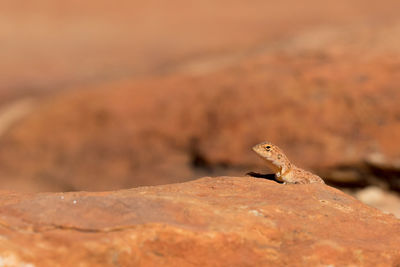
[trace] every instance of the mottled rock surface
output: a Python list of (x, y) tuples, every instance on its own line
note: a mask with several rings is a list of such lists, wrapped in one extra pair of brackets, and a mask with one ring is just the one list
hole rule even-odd
[(6, 266), (76, 266), (107, 266), (256, 266), (262, 265), (279, 266), (395, 266), (400, 263), (400, 221), (392, 216), (384, 214), (333, 188), (321, 184), (303, 185), (283, 185), (263, 179), (231, 177), (207, 178), (185, 183), (109, 192), (90, 193), (86, 192), (28, 194), (0, 192), (0, 259)]

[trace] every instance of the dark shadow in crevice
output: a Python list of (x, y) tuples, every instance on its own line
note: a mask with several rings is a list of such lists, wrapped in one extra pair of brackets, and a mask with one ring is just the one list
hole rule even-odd
[(260, 178), (274, 181), (278, 183), (284, 183), (282, 182), (277, 180), (275, 175), (273, 174), (262, 174), (254, 172), (250, 172), (246, 173), (246, 175), (256, 178)]
[(213, 167), (212, 165), (203, 154), (200, 149), (199, 142), (198, 138), (193, 138), (190, 142), (189, 152), (190, 154), (190, 163), (192, 168), (196, 170), (200, 170), (208, 173), (212, 173), (213, 171)]

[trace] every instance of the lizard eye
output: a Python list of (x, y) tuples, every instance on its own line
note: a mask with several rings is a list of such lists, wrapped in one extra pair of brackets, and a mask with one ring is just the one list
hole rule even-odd
[(264, 148), (268, 151), (270, 151), (271, 147), (271, 145), (270, 147), (269, 145)]

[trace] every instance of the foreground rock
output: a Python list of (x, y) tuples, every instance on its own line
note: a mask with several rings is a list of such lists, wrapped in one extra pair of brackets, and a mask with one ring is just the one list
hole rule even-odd
[(45, 193), (28, 195), (4, 192), (0, 194), (0, 261), (7, 266), (79, 266), (116, 266), (193, 266), (197, 265), (228, 266), (284, 265), (289, 266), (305, 265), (310, 266), (334, 265), (341, 266), (352, 264), (356, 266), (393, 266), (400, 263), (400, 221), (373, 208), (367, 206), (342, 192), (324, 185), (281, 185), (269, 180), (250, 178), (221, 177), (217, 178), (205, 178), (187, 183), (141, 188), (112, 192)]

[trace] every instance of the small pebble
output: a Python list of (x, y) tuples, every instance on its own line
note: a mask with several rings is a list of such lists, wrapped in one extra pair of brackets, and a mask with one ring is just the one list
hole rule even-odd
[(263, 216), (263, 214), (256, 210), (251, 210), (248, 212), (256, 216)]

